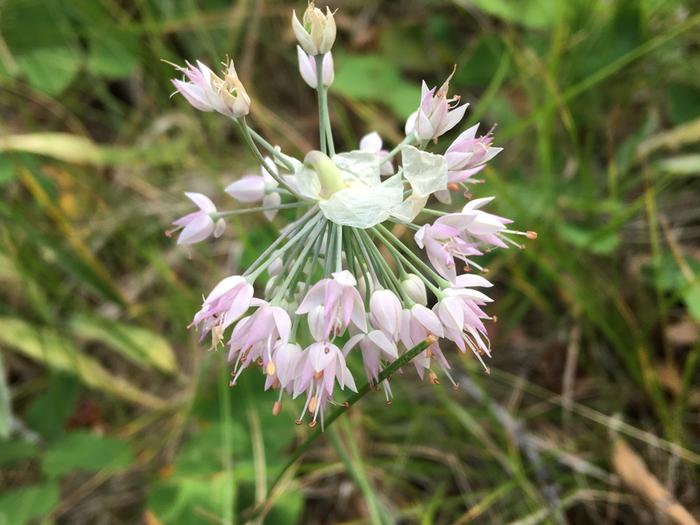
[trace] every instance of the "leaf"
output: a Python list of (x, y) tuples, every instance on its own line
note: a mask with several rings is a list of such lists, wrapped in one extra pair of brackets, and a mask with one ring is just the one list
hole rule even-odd
[(56, 478), (76, 470), (89, 471), (102, 471), (111, 472), (127, 468), (135, 461), (128, 442), (109, 436), (101, 436), (87, 432), (72, 432), (64, 436), (54, 443), (44, 454), (42, 460), (42, 470), (47, 477)]
[(0, 354), (0, 439), (5, 439), (9, 436), (12, 426), (12, 415), (9, 389), (7, 385), (5, 372), (3, 363), (2, 354)]
[(100, 150), (89, 138), (65, 133), (44, 132), (40, 133), (9, 135), (0, 136), (0, 151), (20, 151), (44, 155), (68, 162), (94, 164), (102, 164), (103, 157)]
[(114, 78), (120, 78), (127, 77), (136, 67), (139, 63), (139, 57), (138, 53), (139, 41), (138, 36), (131, 32), (115, 29), (110, 30), (98, 35), (90, 41), (90, 53), (87, 64), (88, 70), (96, 75)]
[(8, 317), (0, 317), (0, 343), (16, 350), (28, 357), (54, 369), (68, 372), (77, 376), (89, 387), (109, 393), (128, 401), (151, 408), (161, 408), (167, 405), (165, 401), (149, 393), (143, 391), (124, 379), (113, 375), (94, 359), (83, 354), (70, 342), (49, 329), (36, 327), (22, 320)]
[(110, 347), (134, 363), (146, 369), (153, 367), (166, 373), (173, 375), (177, 373), (176, 360), (174, 353), (169, 343), (163, 338), (147, 329), (138, 326), (125, 324), (101, 318), (78, 315), (71, 320), (69, 324), (70, 328), (77, 337), (89, 341), (98, 341)]
[(64, 91), (77, 75), (83, 58), (78, 51), (67, 47), (46, 47), (35, 49), (17, 58), (17, 64), (31, 86), (52, 96), (58, 95)]
[(695, 280), (697, 281), (693, 283), (684, 294), (684, 301), (688, 309), (688, 311), (691, 316), (696, 322), (700, 323), (700, 281)]
[(44, 483), (46, 484), (27, 486), (5, 491), (0, 497), (0, 525), (24, 525), (35, 519), (39, 518), (48, 513), (56, 506), (59, 500), (59, 487), (57, 483)]
[(477, 8), (487, 14), (511, 23), (534, 29), (540, 29), (547, 28), (555, 24), (559, 17), (559, 10), (558, 3), (550, 0), (455, 0), (455, 4), (468, 9)]
[(418, 107), (420, 95), (418, 86), (404, 80), (396, 66), (387, 59), (377, 55), (347, 55), (338, 60), (342, 63), (335, 76), (333, 87), (335, 91), (349, 98), (360, 101), (377, 102), (387, 105), (398, 117), (406, 118)]
[(25, 419), (30, 428), (39, 432), (49, 441), (63, 435), (66, 422), (75, 412), (79, 394), (81, 390), (81, 386), (74, 377), (64, 373), (52, 373), (49, 378), (47, 387), (42, 391), (40, 395), (34, 398), (25, 413)]
[(28, 441), (17, 440), (15, 441), (3, 442), (0, 448), (0, 465), (9, 465), (30, 459), (36, 458), (39, 454), (39, 450), (36, 444)]
[(16, 177), (16, 171), (14, 165), (11, 161), (8, 155), (0, 155), (0, 187), (8, 184), (13, 181)]
[(689, 154), (669, 158), (659, 161), (658, 164), (659, 169), (674, 175), (696, 175), (700, 174), (700, 154)]
[(148, 499), (148, 507), (157, 517), (160, 521), (169, 525), (190, 525), (208, 522), (202, 519), (202, 515), (206, 514), (217, 517), (221, 515), (221, 511), (229, 486), (230, 478), (221, 471), (213, 475), (205, 477), (186, 477), (173, 479), (154, 484)]

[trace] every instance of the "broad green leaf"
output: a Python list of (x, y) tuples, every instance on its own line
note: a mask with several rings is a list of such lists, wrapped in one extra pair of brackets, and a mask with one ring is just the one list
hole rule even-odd
[(17, 64), (31, 86), (50, 95), (55, 96), (61, 94), (75, 78), (79, 70), (82, 60), (81, 54), (72, 48), (52, 47), (35, 49), (16, 58)]
[(0, 525), (26, 525), (31, 521), (41, 517), (50, 512), (57, 504), (59, 500), (59, 487), (57, 483), (46, 483), (44, 484), (27, 486), (8, 490), (0, 495)]
[(338, 67), (333, 86), (334, 90), (349, 98), (367, 102), (376, 102), (386, 104), (398, 117), (406, 118), (418, 107), (420, 95), (419, 86), (408, 82), (402, 78), (398, 69), (391, 61), (378, 55), (347, 55), (338, 60), (343, 65)]
[(62, 371), (66, 371), (79, 377), (84, 384), (94, 389), (100, 390), (137, 404), (152, 408), (160, 408), (166, 405), (165, 401), (141, 390), (123, 378), (113, 375), (94, 359), (85, 355), (70, 342), (49, 329), (36, 327), (20, 319), (5, 317), (0, 317), (0, 344), (15, 350), (32, 359), (42, 363), (51, 368)]
[(87, 471), (105, 471), (110, 472), (127, 468), (135, 461), (129, 445), (126, 441), (108, 436), (101, 436), (87, 432), (74, 432), (65, 435), (54, 443), (44, 454), (42, 458), (42, 470), (47, 477), (54, 478), (59, 477), (76, 470)]
[(70, 320), (70, 328), (77, 337), (89, 341), (100, 341), (136, 364), (147, 369), (153, 367), (169, 374), (177, 374), (176, 359), (170, 344), (162, 337), (142, 327), (120, 323), (101, 318), (79, 315)]
[(3, 363), (2, 354), (0, 354), (0, 439), (6, 439), (10, 433), (12, 425), (12, 413), (9, 389), (7, 385), (5, 372)]
[(0, 136), (0, 151), (20, 151), (53, 157), (68, 162), (94, 164), (102, 164), (103, 156), (98, 147), (88, 138), (67, 133), (42, 132), (37, 133)]

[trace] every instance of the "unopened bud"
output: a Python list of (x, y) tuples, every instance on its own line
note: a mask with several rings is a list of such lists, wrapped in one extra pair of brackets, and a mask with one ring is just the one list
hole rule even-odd
[(402, 289), (407, 296), (416, 303), (424, 306), (427, 305), (427, 293), (425, 285), (422, 279), (417, 275), (412, 273), (407, 275), (405, 279), (401, 283)]
[(303, 16), (303, 25), (298, 19), (295, 12), (293, 12), (292, 23), (292, 28), (299, 44), (308, 54), (313, 56), (325, 54), (331, 50), (336, 37), (336, 25), (333, 14), (327, 6), (325, 14), (319, 9), (315, 7), (314, 2), (310, 1), (306, 10)]

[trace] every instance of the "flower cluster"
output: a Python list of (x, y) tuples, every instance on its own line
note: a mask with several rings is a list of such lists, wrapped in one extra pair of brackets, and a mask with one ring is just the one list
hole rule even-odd
[[(319, 150), (308, 152), (301, 160), (285, 154), (256, 133), (246, 119), (252, 104), (231, 63), (226, 64), (222, 79), (201, 62), (179, 69), (186, 78), (172, 82), (190, 104), (201, 111), (215, 111), (232, 118), (260, 165), (260, 173), (248, 174), (226, 186), (225, 192), (241, 204), (255, 205), (220, 212), (209, 198), (198, 193), (186, 193), (199, 209), (173, 222), (181, 244), (191, 244), (223, 233), (226, 216), (259, 211), (272, 221), (280, 209), (296, 215), (280, 230), (279, 237), (240, 275), (225, 277), (208, 295), (191, 323), (215, 347), (226, 346), (232, 369), (231, 385), (235, 385), (241, 373), (253, 364), (266, 375), (265, 388), (279, 391), (272, 413), (280, 413), (284, 394), (305, 399), (299, 423), (308, 415), (311, 426), (324, 422), (324, 411), (338, 390), (358, 391), (348, 361), (353, 354), (359, 354), (369, 384), (383, 387), (388, 403), (392, 398), (391, 387), (381, 372), (382, 367), (410, 356), (419, 376), (438, 382), (438, 372), (454, 383), (444, 350), (451, 342), (459, 351), (473, 354), (488, 371), (485, 361), (490, 355), (486, 306), (493, 300), (482, 291), (493, 284), (473, 270), (485, 270), (476, 260), (489, 249), (520, 245), (512, 239), (516, 234), (534, 238), (537, 234), (509, 229), (510, 220), (483, 210), (494, 197), (471, 199), (467, 185), (502, 148), (492, 147), (492, 132), (478, 137), (478, 123), (457, 136), (443, 154), (427, 152), (444, 134), (460, 124), (468, 106), (449, 94), (449, 79), (436, 89), (423, 84), (419, 105), (406, 124), (406, 138), (389, 152), (376, 132), (364, 136), (356, 150), (336, 154), (326, 95), (335, 73), (331, 50), (337, 33), (332, 11), (321, 12), (310, 2), (301, 22), (293, 15), (292, 28), (298, 42), (299, 71), (303, 80), (319, 94)], [(426, 207), (431, 197), (448, 204), (456, 192), (468, 199), (460, 211), (449, 213)], [(395, 226), (414, 231), (415, 246), (425, 251), (426, 259), (397, 236)], [(263, 274), (268, 277), (264, 291), (256, 297), (254, 285)], [(435, 218), (417, 225), (419, 216)]]

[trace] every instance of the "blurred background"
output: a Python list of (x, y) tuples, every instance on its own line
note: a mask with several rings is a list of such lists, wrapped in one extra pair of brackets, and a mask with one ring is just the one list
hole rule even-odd
[(339, 32), (331, 109), (339, 149), (353, 149), (363, 134), (375, 129), (391, 144), (401, 139), (404, 120), (417, 105), (421, 78), (438, 85), (458, 65), (452, 86), (471, 106), (462, 129), (481, 120), (483, 132), (497, 123), (495, 144), (504, 148), (472, 191), (476, 197), (496, 195), (495, 210), (540, 235), (523, 250), (497, 251), (488, 257), (496, 316), (490, 377), (468, 356), (449, 351), (460, 389), (419, 382), (411, 370), (393, 382), (395, 402), (388, 408), (381, 392), (368, 395), (318, 440), (272, 495), (268, 486), (310, 429), (294, 425), (300, 406), (288, 401), (278, 418), (270, 415), (275, 393), (262, 393), (262, 376), (251, 373), (230, 390), (224, 353), (209, 353), (186, 328), (203, 295), (220, 279), (244, 267), (274, 238), (283, 216), (271, 225), (258, 216), (234, 217), (222, 239), (184, 250), (163, 234), (170, 222), (191, 209), (182, 191), (198, 191), (221, 200), (224, 187), (255, 165), (226, 118), (193, 110), (180, 96), (171, 99), (173, 68), (162, 62), (200, 59), (213, 66), (230, 54), (253, 100), (252, 122), (272, 141), (298, 157), (317, 146), (316, 100), (298, 74), (289, 13), (304, 11), (304, 0), (3, 0), (0, 9), (0, 524), (229, 524), (249, 521), (254, 506), (265, 506), (256, 523), (624, 524), (695, 523), (700, 510), (700, 382), (699, 378), (700, 264), (700, 4), (692, 0), (451, 0), (333, 1)]

